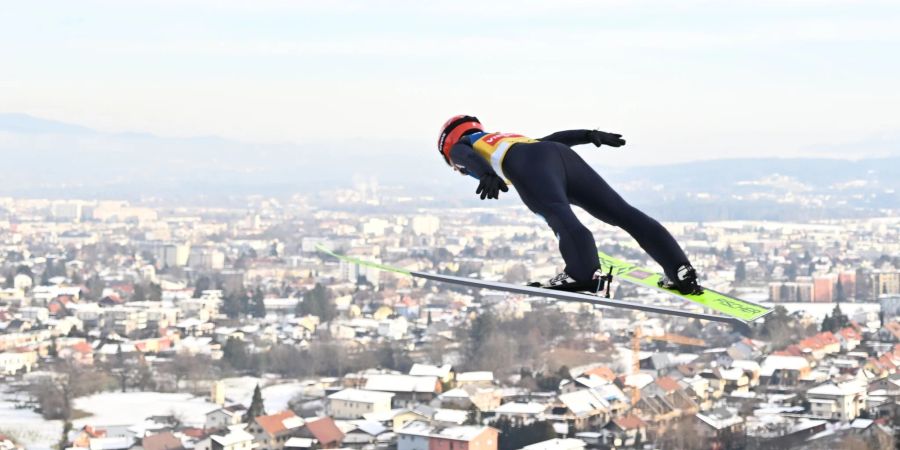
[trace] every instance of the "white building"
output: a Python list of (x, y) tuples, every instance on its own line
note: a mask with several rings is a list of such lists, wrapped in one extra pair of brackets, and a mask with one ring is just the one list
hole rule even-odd
[(811, 414), (817, 417), (835, 419), (846, 422), (855, 419), (865, 407), (867, 395), (866, 387), (856, 382), (837, 384), (829, 382), (808, 390), (805, 395), (810, 404)]
[(327, 397), (326, 410), (328, 415), (334, 418), (341, 419), (357, 419), (361, 418), (366, 414), (387, 412), (391, 410), (391, 401), (395, 394), (387, 392), (383, 392), (354, 389), (345, 389)]
[(0, 374), (9, 375), (13, 375), (21, 371), (30, 372), (32, 367), (37, 363), (37, 353), (34, 351), (11, 351), (0, 353)]
[(241, 423), (243, 416), (247, 411), (245, 407), (241, 405), (232, 405), (208, 412), (205, 416), (205, 428), (212, 430), (220, 429), (224, 429)]

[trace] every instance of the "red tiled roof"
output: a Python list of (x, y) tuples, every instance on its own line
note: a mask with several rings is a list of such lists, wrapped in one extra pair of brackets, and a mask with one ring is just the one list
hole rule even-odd
[(333, 443), (338, 443), (342, 441), (344, 437), (344, 433), (337, 427), (333, 419), (329, 417), (324, 417), (316, 420), (306, 422), (305, 426), (309, 431), (311, 435), (323, 445), (327, 445)]
[(647, 426), (640, 418), (635, 415), (629, 415), (618, 418), (612, 420), (616, 425), (624, 430), (641, 428)]
[(594, 375), (601, 378), (606, 380), (611, 381), (615, 380), (616, 376), (614, 372), (606, 366), (594, 368), (585, 372), (586, 375)]
[(85, 425), (82, 430), (85, 433), (92, 437), (104, 437), (108, 434), (106, 430), (99, 430), (89, 425)]
[(840, 333), (845, 339), (861, 340), (862, 337), (857, 330), (851, 327), (848, 327), (841, 330), (840, 329)]
[(186, 428), (181, 430), (182, 433), (190, 437), (197, 439), (205, 437), (208, 433), (204, 430), (199, 428)]
[(284, 420), (296, 417), (295, 412), (288, 410), (275, 414), (263, 416), (259, 416), (254, 419), (267, 434), (273, 436), (286, 430), (286, 428), (283, 423)]
[(72, 350), (77, 352), (86, 354), (88, 353), (92, 353), (93, 348), (92, 348), (90, 344), (86, 342), (79, 342), (79, 343), (72, 345), (71, 348)]
[(180, 439), (170, 432), (166, 432), (153, 435), (145, 436), (142, 440), (141, 444), (144, 450), (172, 450), (185, 449)]
[(667, 376), (664, 376), (659, 378), (655, 381), (658, 386), (668, 393), (668, 392), (672, 392), (680, 389), (680, 386), (677, 381), (672, 378)]

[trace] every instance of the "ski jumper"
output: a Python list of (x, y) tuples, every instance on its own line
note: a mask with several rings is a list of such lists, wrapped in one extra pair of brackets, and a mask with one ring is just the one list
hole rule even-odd
[(493, 172), (509, 181), (516, 189), (522, 201), (531, 211), (543, 217), (558, 237), (560, 252), (566, 264), (565, 272), (577, 281), (589, 281), (600, 265), (594, 236), (575, 216), (571, 205), (579, 206), (596, 218), (608, 224), (622, 228), (633, 237), (646, 252), (663, 267), (667, 276), (674, 277), (679, 266), (688, 262), (688, 258), (673, 237), (660, 223), (629, 204), (604, 181), (570, 146), (590, 143), (588, 130), (569, 130), (555, 133), (537, 140), (511, 134), (477, 132), (464, 136), (450, 149), (450, 157), (455, 167), (463, 173), (479, 178), (486, 173)]

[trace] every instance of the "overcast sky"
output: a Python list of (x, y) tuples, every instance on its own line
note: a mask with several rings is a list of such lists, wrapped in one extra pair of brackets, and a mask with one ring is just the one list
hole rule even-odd
[(215, 135), (255, 142), (392, 141), (413, 151), (434, 151), (438, 128), (448, 116), (460, 113), (476, 114), (488, 128), (536, 136), (561, 129), (596, 127), (625, 134), (629, 146), (615, 151), (616, 164), (660, 163), (723, 157), (832, 155), (849, 151), (875, 154), (900, 142), (900, 1), (672, 1), (668, 2), (584, 0), (510, 1), (211, 1), (64, 1), (48, 2), (2, 1), (0, 10), (0, 112), (24, 113), (110, 131), (136, 131), (168, 136)]

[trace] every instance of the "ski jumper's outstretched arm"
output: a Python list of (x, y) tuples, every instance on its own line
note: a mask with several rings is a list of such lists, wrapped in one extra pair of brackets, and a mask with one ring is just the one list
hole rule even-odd
[(487, 174), (492, 174), (496, 175), (495, 171), (485, 159), (476, 153), (473, 147), (463, 140), (451, 147), (450, 156), (453, 164), (465, 175), (470, 175), (477, 179)]
[(549, 141), (561, 143), (570, 147), (572, 146), (592, 143), (597, 146), (606, 145), (617, 147), (621, 146), (625, 144), (625, 140), (621, 139), (621, 135), (612, 133), (608, 133), (597, 130), (590, 130), (582, 129), (580, 130), (573, 130), (561, 131), (551, 134), (540, 139), (542, 141)]
[(453, 165), (463, 174), (472, 176), (479, 180), (479, 184), (476, 193), (482, 200), (489, 199), (499, 199), (499, 192), (508, 192), (508, 188), (502, 178), (496, 174), (494, 170), (486, 160), (475, 152), (474, 148), (465, 140), (463, 140), (451, 147), (450, 158)]

